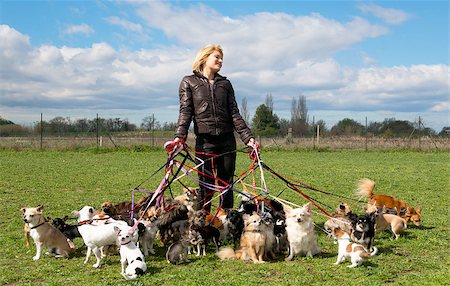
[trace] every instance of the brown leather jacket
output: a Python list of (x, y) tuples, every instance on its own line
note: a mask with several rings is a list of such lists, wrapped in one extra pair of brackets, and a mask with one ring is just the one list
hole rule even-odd
[(181, 138), (187, 136), (191, 121), (194, 121), (194, 131), (196, 135), (201, 134), (219, 135), (225, 133), (231, 133), (235, 130), (239, 134), (242, 141), (247, 144), (250, 138), (254, 137), (239, 112), (238, 106), (235, 99), (234, 92), (231, 82), (224, 77), (218, 74), (215, 77), (213, 85), (209, 83), (208, 79), (195, 71), (193, 75), (185, 76), (182, 80), (179, 87), (180, 107), (179, 116), (175, 136)]

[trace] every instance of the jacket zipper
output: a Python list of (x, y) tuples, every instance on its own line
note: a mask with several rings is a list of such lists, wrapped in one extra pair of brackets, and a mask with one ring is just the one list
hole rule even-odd
[(216, 113), (215, 100), (214, 88), (215, 90), (215, 82), (214, 80), (214, 84), (209, 83), (209, 80), (208, 83), (210, 87), (210, 89), (212, 101), (213, 114), (215, 122), (215, 126), (214, 135), (218, 135), (218, 129), (217, 127), (218, 125)]

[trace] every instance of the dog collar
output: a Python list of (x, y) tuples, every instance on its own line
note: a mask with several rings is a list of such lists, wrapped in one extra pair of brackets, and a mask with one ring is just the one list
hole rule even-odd
[(38, 227), (43, 225), (45, 222), (45, 221), (37, 225), (30, 228), (30, 230), (33, 229), (39, 228)]
[(122, 245), (126, 245), (131, 243), (131, 240), (126, 243), (121, 244), (123, 243), (120, 244)]
[(78, 227), (79, 226), (92, 223), (93, 222), (92, 218), (91, 220), (85, 220), (78, 223)]

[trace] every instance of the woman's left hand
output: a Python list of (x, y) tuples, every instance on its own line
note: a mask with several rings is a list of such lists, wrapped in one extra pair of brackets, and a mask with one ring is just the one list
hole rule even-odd
[(259, 150), (260, 145), (259, 145), (258, 141), (255, 140), (255, 138), (252, 138), (248, 141), (247, 146), (258, 150)]

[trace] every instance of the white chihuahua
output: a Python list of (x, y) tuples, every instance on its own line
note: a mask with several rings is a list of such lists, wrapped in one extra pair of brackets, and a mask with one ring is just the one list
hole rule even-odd
[(317, 242), (317, 238), (314, 229), (314, 223), (311, 217), (311, 203), (309, 203), (299, 208), (292, 208), (288, 206), (283, 206), (286, 216), (286, 222), (285, 220), (287, 237), (289, 242), (289, 256), (284, 260), (288, 261), (292, 260), (296, 255), (312, 257), (321, 252)]
[[(124, 278), (128, 280), (136, 280), (137, 276), (145, 273), (147, 269), (143, 254), (132, 239), (132, 237), (128, 231), (125, 231), (116, 226), (114, 228), (118, 241), (120, 245), (121, 267), (121, 273)], [(128, 265), (125, 270), (125, 266), (128, 262)]]
[(117, 227), (126, 232), (130, 231), (132, 228), (122, 221), (111, 220), (106, 224), (93, 224), (94, 208), (89, 206), (84, 206), (80, 211), (72, 211), (72, 215), (78, 216), (78, 229), (87, 247), (87, 251), (86, 258), (84, 262), (86, 264), (89, 260), (92, 251), (93, 252), (97, 260), (93, 267), (99, 268), (102, 256), (101, 253), (100, 248), (104, 246), (117, 244), (117, 240), (116, 233), (114, 228)]

